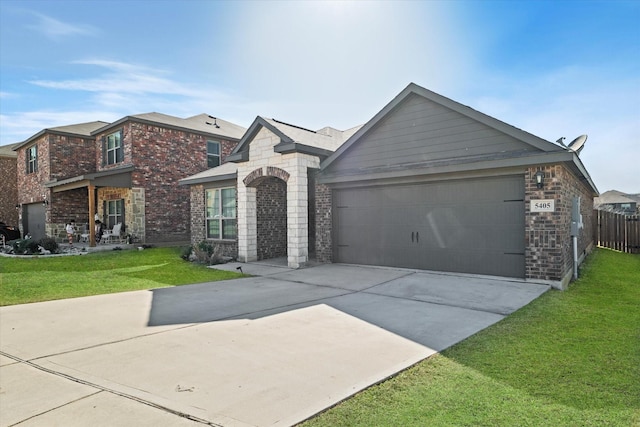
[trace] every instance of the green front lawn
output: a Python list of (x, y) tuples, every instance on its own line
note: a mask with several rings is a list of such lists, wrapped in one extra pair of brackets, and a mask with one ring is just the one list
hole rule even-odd
[(23, 258), (14, 258), (0, 257), (0, 306), (110, 293), (155, 288), (221, 280), (242, 277), (240, 274), (212, 269), (181, 260), (179, 248), (154, 248), (141, 251), (131, 250), (99, 252), (78, 256)]
[(598, 248), (590, 257), (581, 271), (581, 277), (566, 292), (551, 291), (497, 324), (386, 381), (363, 392), (307, 422), (304, 426), (613, 426), (640, 426), (640, 257)]

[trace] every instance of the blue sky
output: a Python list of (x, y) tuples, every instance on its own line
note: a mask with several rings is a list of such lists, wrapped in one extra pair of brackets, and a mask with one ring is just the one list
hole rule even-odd
[(550, 141), (566, 136), (567, 142), (584, 133), (590, 136), (580, 157), (601, 192), (612, 189), (640, 194), (640, 1), (520, 1), (304, 2), (144, 1), (50, 1), (0, 0), (0, 145), (22, 141), (44, 128), (98, 120), (114, 121), (124, 116), (155, 111), (185, 117), (205, 112), (248, 127), (257, 114), (314, 129), (328, 126), (344, 129), (366, 122), (411, 81)]

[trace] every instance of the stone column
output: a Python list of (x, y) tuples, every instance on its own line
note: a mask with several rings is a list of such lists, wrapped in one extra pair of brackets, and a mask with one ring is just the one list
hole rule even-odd
[[(257, 260), (257, 228), (256, 205), (256, 188), (245, 186), (241, 179), (238, 179), (237, 186), (237, 191), (238, 209), (237, 213), (238, 223), (238, 260), (241, 262), (249, 262)], [(238, 177), (243, 177), (239, 170)]]

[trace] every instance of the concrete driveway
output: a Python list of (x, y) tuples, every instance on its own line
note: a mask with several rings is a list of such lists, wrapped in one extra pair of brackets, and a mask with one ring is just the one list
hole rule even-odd
[(513, 280), (336, 264), (328, 264), (297, 270), (261, 263), (240, 264), (234, 263), (219, 267), (257, 275), (250, 278), (161, 289), (105, 295), (0, 308), (0, 426), (144, 426), (291, 426), (342, 400), (495, 323), (548, 290), (548, 286)]

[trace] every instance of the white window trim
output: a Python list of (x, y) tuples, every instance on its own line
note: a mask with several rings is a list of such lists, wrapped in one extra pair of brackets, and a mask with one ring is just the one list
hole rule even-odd
[[(29, 174), (37, 172), (37, 145), (34, 145), (26, 149), (27, 163), (27, 174)], [(33, 156), (32, 158), (31, 154), (33, 150)]]
[[(221, 215), (224, 211), (223, 206), (222, 194), (223, 190), (234, 190), (234, 203), (237, 203), (237, 191), (236, 187), (221, 187), (219, 188), (211, 188), (205, 189), (205, 234), (207, 239), (214, 240), (234, 241), (237, 240), (238, 231), (237, 228), (237, 207), (235, 210), (236, 215), (232, 217), (225, 217)], [(220, 209), (220, 214), (213, 217), (208, 217), (209, 205), (209, 198), (211, 193), (215, 194), (219, 199), (218, 201)], [(235, 234), (233, 237), (223, 237), (224, 227), (224, 220), (234, 220), (236, 225)], [(218, 236), (209, 236), (209, 221), (219, 221), (218, 228), (220, 235)]]
[[(118, 157), (119, 150), (122, 150), (122, 136), (121, 131), (117, 131), (106, 136), (106, 143), (105, 147), (106, 153), (106, 165), (112, 165), (117, 164), (122, 162), (122, 158), (119, 162)], [(117, 145), (112, 148), (109, 148), (109, 142), (110, 138), (113, 138), (115, 142), (117, 139)], [(111, 160), (111, 153), (113, 156), (113, 163)]]

